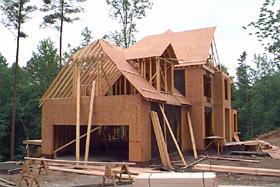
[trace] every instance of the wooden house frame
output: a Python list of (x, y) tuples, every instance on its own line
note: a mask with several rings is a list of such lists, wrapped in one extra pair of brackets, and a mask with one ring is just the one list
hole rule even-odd
[[(195, 141), (199, 150), (205, 150), (205, 143), (204, 139), (207, 135), (205, 125), (205, 108), (210, 107), (212, 112), (211, 116), (211, 128), (214, 129), (211, 135), (218, 135), (224, 138), (224, 141), (232, 141), (234, 132), (237, 131), (236, 112), (231, 109), (230, 97), (230, 86), (231, 82), (229, 76), (222, 72), (218, 66), (213, 37), (215, 28), (208, 28), (199, 30), (177, 33), (169, 31), (163, 34), (145, 37), (134, 45), (127, 49), (122, 49), (102, 40), (98, 40), (81, 49), (70, 57), (68, 63), (64, 65), (41, 99), (40, 104), (42, 108), (42, 155), (53, 156), (60, 152), (76, 152), (76, 160), (80, 160), (80, 156), (83, 151), (89, 152), (93, 145), (99, 143), (107, 127), (121, 127), (121, 135), (127, 137), (128, 149), (128, 160), (141, 162), (148, 161), (159, 155), (156, 145), (156, 141), (151, 122), (150, 111), (157, 111), (169, 153), (175, 151), (170, 135), (167, 131), (164, 116), (169, 121), (173, 132), (181, 151), (192, 149), (191, 138), (189, 133), (190, 121), (193, 122)], [(210, 100), (204, 94), (205, 90), (204, 77), (208, 77), (210, 84), (211, 96)], [(160, 107), (164, 108), (163, 114)], [(86, 140), (86, 136), (91, 138)]]

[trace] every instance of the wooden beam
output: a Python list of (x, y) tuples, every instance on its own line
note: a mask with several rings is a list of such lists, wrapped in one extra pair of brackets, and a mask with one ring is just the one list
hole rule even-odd
[(170, 89), (172, 95), (174, 92), (174, 66), (175, 65), (171, 64), (171, 71), (170, 69), (171, 73), (171, 88)]
[(222, 165), (198, 164), (194, 166), (193, 169), (198, 170), (208, 171), (219, 172), (234, 173), (247, 174), (265, 176), (275, 176), (280, 177), (280, 170), (278, 169), (271, 169), (261, 168), (243, 167), (230, 166)]
[(152, 60), (153, 59), (149, 58), (149, 82), (152, 83)]
[(158, 57), (156, 60), (156, 85), (157, 91), (161, 92), (159, 91), (161, 91), (160, 76), (160, 60)]
[(164, 61), (164, 79), (165, 93), (169, 92), (168, 91), (168, 85), (167, 80), (168, 82), (167, 77), (167, 63), (168, 62)]
[[(54, 149), (54, 154), (55, 154), (59, 151), (72, 144), (77, 141), (76, 140), (76, 139), (73, 140), (67, 143), (55, 150)], [(90, 134), (91, 133), (97, 130), (103, 126), (99, 126), (95, 128), (90, 130)], [(84, 133), (83, 135), (79, 137), (79, 139), (84, 138), (87, 134), (88, 133)]]
[(39, 158), (31, 157), (24, 157), (25, 160), (41, 161), (45, 161), (51, 163), (59, 163), (76, 164), (80, 164), (97, 165), (106, 166), (119, 165), (119, 166), (123, 165), (127, 165), (131, 166), (132, 165), (136, 165), (136, 163), (132, 162), (106, 162), (90, 161), (83, 161), (67, 160), (52, 159), (42, 158), (44, 157)]
[(80, 127), (80, 69), (78, 64), (76, 62), (75, 67), (75, 71), (76, 87), (76, 150), (75, 154), (76, 156), (76, 160), (79, 161), (80, 159)]
[(240, 162), (256, 163), (258, 163), (261, 161), (257, 160), (244, 159), (236, 158), (222, 157), (208, 156), (207, 157), (208, 159), (223, 160), (235, 161)]
[(176, 148), (179, 154), (179, 157), (180, 155), (182, 161), (185, 166), (187, 165), (183, 155), (178, 144), (174, 135), (171, 127), (166, 115), (165, 114), (164, 110), (162, 106), (163, 105), (160, 105), (160, 109), (164, 118), (165, 121), (168, 129), (172, 138)]
[(191, 120), (189, 111), (187, 111), (187, 117), (189, 130), (191, 138), (192, 145), (194, 157), (196, 160), (198, 157), (196, 147), (196, 146), (193, 130)]
[(85, 151), (84, 160), (87, 161), (88, 161), (89, 153), (90, 135), (91, 135), (90, 131), (91, 131), (92, 120), (93, 112), (94, 99), (95, 89), (95, 81), (93, 81), (92, 84), (91, 95), (90, 100), (89, 113), (88, 117), (87, 134), (86, 140)]

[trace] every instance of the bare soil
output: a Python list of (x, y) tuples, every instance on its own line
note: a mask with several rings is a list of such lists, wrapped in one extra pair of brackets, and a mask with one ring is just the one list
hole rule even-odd
[[(102, 186), (102, 177), (98, 176), (83, 175), (71, 173), (62, 172), (54, 171), (48, 171), (48, 174), (44, 173), (37, 177), (39, 181), (41, 187), (78, 187), (95, 187)], [(218, 185), (225, 185), (236, 186), (234, 185), (257, 186), (280, 187), (280, 177), (261, 176), (257, 176), (244, 174), (235, 174), (230, 172), (228, 173), (217, 173), (217, 181)], [(237, 155), (231, 155), (223, 154), (219, 156), (221, 156), (248, 159), (254, 159), (259, 160), (259, 163), (248, 163), (232, 161), (218, 160), (207, 159), (200, 163), (210, 164), (225, 165), (233, 166), (252, 167), (260, 168), (280, 169), (280, 159), (276, 159), (260, 157), (243, 156)], [(280, 146), (280, 130), (278, 130), (273, 133), (267, 134), (258, 138), (274, 145)], [(19, 174), (8, 175), (4, 174), (0, 174), (0, 177), (14, 182), (16, 183)], [(189, 155), (192, 153), (185, 153), (185, 159), (189, 164), (195, 160)], [(131, 187), (133, 185), (128, 182), (124, 182), (120, 183), (117, 183), (117, 186)], [(112, 186), (112, 181), (106, 180), (105, 186)], [(171, 160), (181, 160), (177, 155), (171, 157)], [(217, 156), (215, 152), (208, 152), (204, 154)], [(149, 164), (158, 164), (160, 160), (155, 160)], [(34, 173), (38, 173), (36, 170)]]

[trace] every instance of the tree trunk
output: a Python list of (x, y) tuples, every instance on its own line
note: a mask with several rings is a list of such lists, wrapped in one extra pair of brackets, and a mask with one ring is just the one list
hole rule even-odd
[(23, 4), (22, 0), (20, 0), (19, 6), (18, 19), (18, 31), (17, 36), (16, 55), (16, 59), (14, 69), (14, 76), (13, 89), (12, 108), (12, 116), (11, 131), (10, 144), (10, 160), (14, 160), (14, 140), (15, 134), (16, 116), (16, 107), (17, 89), (17, 76), (18, 70), (19, 52), (19, 43), (21, 31), (21, 13)]
[(62, 65), (62, 47), (63, 31), (63, 23), (64, 19), (63, 21), (64, 15), (64, 0), (61, 0), (61, 13), (60, 28), (60, 40), (59, 55), (59, 64), (61, 68)]

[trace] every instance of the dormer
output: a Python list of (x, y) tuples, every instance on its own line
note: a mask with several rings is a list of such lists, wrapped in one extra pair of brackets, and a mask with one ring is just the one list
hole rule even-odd
[(169, 94), (174, 94), (174, 66), (178, 64), (176, 56), (172, 46), (170, 43), (166, 44), (158, 43), (145, 44), (140, 41), (126, 50), (125, 53), (127, 60), (131, 66), (132, 66), (159, 92)]

